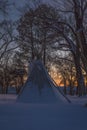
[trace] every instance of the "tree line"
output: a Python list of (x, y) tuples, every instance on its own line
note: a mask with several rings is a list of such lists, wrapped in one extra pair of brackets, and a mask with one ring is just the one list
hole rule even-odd
[[(1, 30), (1, 34), (0, 38), (1, 46), (0, 53), (1, 57), (0, 62), (6, 62), (7, 58), (4, 58), (8, 55), (8, 65), (7, 69), (11, 66), (13, 66), (13, 62), (15, 62), (15, 64), (18, 64), (17, 59), (18, 58), (20, 68), (26, 61), (29, 62), (35, 59), (40, 59), (48, 69), (49, 71), (50, 64), (55, 65), (58, 72), (62, 77), (62, 81), (60, 81), (64, 83), (64, 91), (66, 94), (66, 82), (68, 81), (70, 88), (70, 92), (72, 95), (73, 88), (76, 84), (77, 87), (76, 92), (79, 96), (83, 95), (87, 93), (87, 88), (86, 84), (87, 76), (87, 37), (86, 39), (87, 31), (87, 22), (86, 24), (87, 18), (86, 19), (87, 13), (87, 0), (68, 0), (62, 1), (62, 5), (60, 7), (58, 1), (56, 0), (53, 5), (47, 4), (40, 1), (33, 1), (33, 6), (27, 4), (25, 8), (22, 8), (23, 13), (15, 25), (11, 23), (6, 21), (2, 21), (1, 24), (4, 26), (0, 26)], [(12, 48), (11, 44), (15, 44)], [(2, 11), (4, 9), (0, 8), (1, 12)], [(2, 23), (6, 22), (5, 25)], [(16, 30), (16, 34), (15, 31), (13, 31)], [(55, 5), (56, 2), (56, 7)]]

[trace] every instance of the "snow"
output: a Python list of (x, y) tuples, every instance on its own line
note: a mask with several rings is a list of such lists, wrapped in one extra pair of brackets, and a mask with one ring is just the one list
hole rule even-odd
[(11, 102), (9, 103), (13, 102), (11, 103), (16, 102), (17, 96), (16, 94), (0, 94), (0, 103), (8, 103)]
[[(16, 96), (8, 95), (8, 103), (7, 101), (3, 101), (4, 95), (3, 98), (0, 94), (0, 130), (86, 130), (87, 128), (87, 108), (82, 105), (78, 105), (74, 104), (74, 100), (79, 100), (79, 103), (81, 99), (76, 98), (72, 97), (71, 98), (72, 101), (73, 99), (73, 103), (70, 104), (69, 102), (68, 104), (64, 103), (59, 104), (57, 103), (44, 104), (36, 103), (26, 103), (14, 102), (15, 99), (16, 101)], [(10, 97), (12, 100), (13, 98), (13, 102), (9, 102)], [(85, 102), (87, 97), (84, 97), (84, 100)], [(5, 97), (6, 99), (6, 96)]]
[(73, 104), (77, 104), (82, 106), (86, 106), (84, 105), (87, 104), (87, 94), (86, 96), (82, 96), (80, 97), (76, 95), (71, 96), (71, 95), (66, 96), (71, 100)]
[[(80, 98), (78, 97), (72, 97), (68, 95), (68, 97), (71, 101), (73, 103), (66, 102), (65, 97), (59, 92), (51, 81), (50, 78), (45, 71), (45, 70), (41, 64), (39, 62), (39, 68), (36, 63), (35, 66), (36, 67), (32, 69), (30, 75), (30, 76), (22, 90), (22, 91), (18, 97), (16, 96), (18, 95), (0, 95), (0, 130), (86, 130), (87, 128), (87, 107), (85, 107), (85, 105), (87, 101), (87, 96), (85, 97)], [(81, 105), (80, 103), (81, 101)]]

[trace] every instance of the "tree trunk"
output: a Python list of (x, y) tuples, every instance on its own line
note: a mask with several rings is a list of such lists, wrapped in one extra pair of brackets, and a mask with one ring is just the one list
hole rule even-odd
[(72, 76), (73, 78), (72, 71), (72, 64), (70, 67), (70, 74), (69, 83), (70, 91), (70, 95), (73, 95), (73, 87)]
[(66, 79), (64, 78), (63, 77), (64, 81), (64, 94), (67, 94), (66, 87)]
[(82, 10), (83, 6), (82, 4), (81, 6), (79, 0), (73, 0), (74, 8), (74, 15), (76, 23), (76, 27), (77, 35), (78, 42), (77, 43), (80, 49), (80, 51), (82, 54), (82, 61), (86, 72), (87, 74), (87, 66), (86, 68), (87, 64), (87, 45), (86, 41), (87, 43), (84, 31), (83, 21), (84, 17), (84, 12), (83, 8)]
[(46, 63), (46, 48), (45, 46), (43, 53), (43, 62), (45, 66)]
[(83, 96), (81, 95), (85, 94), (85, 86), (84, 79), (81, 68), (80, 61), (80, 56), (78, 48), (77, 47), (77, 51), (75, 55), (74, 56), (75, 65), (76, 69), (76, 74), (77, 82), (78, 92), (79, 96)]
[(31, 25), (31, 56), (32, 60), (33, 60), (35, 56), (34, 51), (34, 42), (33, 35), (32, 24)]
[(69, 81), (70, 93), (69, 91), (70, 95), (73, 95), (73, 91), (72, 80)]

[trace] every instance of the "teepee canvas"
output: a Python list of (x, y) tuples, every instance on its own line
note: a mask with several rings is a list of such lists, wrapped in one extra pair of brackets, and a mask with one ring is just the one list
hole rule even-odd
[(61, 92), (57, 90), (50, 77), (41, 61), (37, 60), (39, 61), (36, 61), (32, 62), (31, 66), (30, 66), (31, 68), (29, 74), (28, 80), (27, 81), (23, 87), (18, 97), (18, 102), (33, 103), (49, 103), (62, 102), (61, 99), (63, 97), (64, 97), (62, 93), (61, 95)]

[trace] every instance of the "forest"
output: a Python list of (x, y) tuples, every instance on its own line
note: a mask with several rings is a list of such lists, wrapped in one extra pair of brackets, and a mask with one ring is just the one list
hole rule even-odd
[[(62, 86), (64, 93), (67, 94), (73, 95), (75, 94), (79, 96), (86, 95), (87, 93), (87, 0), (55, 0), (51, 2), (47, 2), (40, 0), (32, 0), (28, 1), (22, 6), (20, 6), (16, 3), (10, 0), (0, 0), (0, 93), (7, 94), (9, 89), (9, 86), (14, 87), (17, 94), (20, 92), (21, 87), (26, 81), (28, 74), (29, 64), (34, 60), (41, 60), (45, 66), (51, 76), (58, 86)], [(14, 16), (10, 13), (14, 11)], [(16, 15), (19, 14), (16, 19)]]

